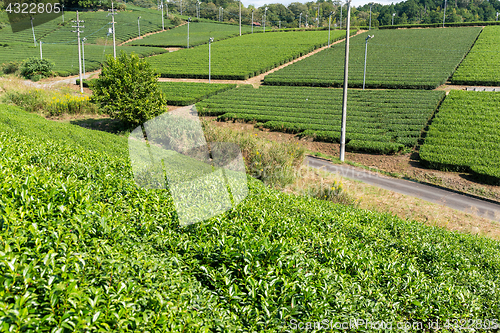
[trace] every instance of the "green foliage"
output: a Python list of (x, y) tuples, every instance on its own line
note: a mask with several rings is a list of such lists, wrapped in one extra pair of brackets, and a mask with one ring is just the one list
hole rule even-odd
[[(393, 25), (379, 26), (379, 29), (391, 29), (414, 28), (437, 28), (442, 27), (442, 23), (431, 23), (427, 24), (403, 24)], [(445, 27), (452, 27), (473, 26), (482, 26), (480, 27), (491, 25), (499, 25), (500, 22), (482, 21), (477, 22), (459, 22), (445, 23)]]
[(42, 89), (31, 89), (26, 91), (8, 90), (3, 94), (2, 99), (5, 102), (14, 104), (26, 110), (26, 111), (39, 113), (48, 116), (56, 116), (72, 114), (96, 114), (100, 113), (96, 105), (92, 104), (89, 99), (89, 96), (79, 95), (78, 96), (73, 93), (56, 93)]
[(128, 55), (123, 52), (115, 59), (109, 55), (106, 64), (103, 68), (99, 78), (90, 82), (90, 86), (93, 92), (93, 100), (102, 107), (104, 112), (114, 118), (119, 119), (128, 124), (133, 125), (139, 125), (151, 119), (164, 112), (166, 101), (158, 86), (157, 77), (148, 62), (140, 58), (135, 54)]
[(235, 88), (237, 84), (224, 84), (185, 82), (159, 82), (159, 87), (162, 91), (169, 105), (184, 106), (190, 105), (208, 97), (227, 90)]
[[(220, 40), (235, 36), (239, 36), (239, 26), (235, 25), (204, 22), (194, 23), (190, 23), (189, 30), (189, 43), (190, 47), (208, 43), (209, 38), (213, 37), (216, 40)], [(160, 47), (187, 47), (187, 23), (174, 29), (159, 33), (144, 37), (144, 38), (130, 42), (128, 45), (153, 46)], [(242, 35), (251, 32), (251, 27), (247, 26), (242, 26)], [(258, 28), (254, 28), (256, 32), (263, 29)]]
[[(78, 55), (78, 47), (76, 44), (72, 45), (63, 45), (43, 44), (43, 57), (50, 59), (55, 63), (54, 70), (59, 76), (66, 76), (78, 74), (79, 70)], [(35, 57), (39, 57), (39, 47), (33, 47), (33, 44), (26, 44), (12, 43), (5, 47), (0, 49), (0, 64), (15, 61), (20, 61), (26, 58), (26, 56)], [(85, 44), (85, 62), (86, 72), (88, 72), (100, 69), (102, 64), (105, 60), (105, 56), (113, 54), (112, 42), (109, 46), (99, 45), (89, 45)], [(123, 51), (128, 54), (133, 52), (145, 57), (151, 55), (164, 53), (169, 51), (161, 48), (145, 47), (116, 46), (117, 52)]]
[(175, 27), (179, 26), (182, 22), (182, 21), (178, 16), (174, 16), (172, 20), (171, 21), (172, 25)]
[(479, 92), (451, 91), (444, 101), (431, 125), (423, 146), (420, 150), (420, 158), (432, 168), (451, 170), (460, 170), (471, 171), (486, 180), (500, 185), (500, 133), (498, 129), (498, 123), (500, 99), (500, 93), (492, 92)]
[(0, 71), (4, 74), (14, 74), (19, 72), (19, 69), (22, 63), (21, 61), (9, 61), (11, 62), (3, 63), (1, 66)]
[[(396, 88), (433, 89), (446, 82), (470, 48), (481, 31), (481, 27), (463, 27), (465, 28), (378, 30), (371, 32), (375, 37), (368, 42), (366, 73), (366, 88)], [(345, 43), (339, 43), (314, 55), (266, 76), (264, 80), (264, 84), (275, 85), (289, 85), (333, 87), (343, 87), (344, 73)], [(364, 33), (352, 38), (350, 42), (349, 67), (349, 87), (362, 87), (363, 83), (365, 48), (365, 39), (368, 33)]]
[(321, 179), (321, 182), (315, 183), (309, 186), (301, 192), (303, 194), (321, 200), (329, 201), (345, 205), (357, 206), (358, 202), (354, 198), (344, 191), (343, 186), (341, 182), (334, 181), (333, 183), (324, 183)]
[(40, 79), (51, 76), (53, 74), (52, 70), (54, 66), (54, 63), (47, 59), (40, 59), (35, 57), (31, 57), (23, 61), (20, 67), (20, 74), (26, 78), (31, 79), (34, 81), (38, 81)]
[(126, 138), (100, 131), (96, 131), (85, 129), (79, 126), (53, 121), (49, 121), (42, 117), (36, 114), (26, 112), (17, 107), (0, 104), (0, 131), (13, 135), (16, 134), (29, 137), (41, 141), (48, 141), (52, 140), (61, 142), (69, 147), (81, 147), (81, 149), (88, 151), (93, 151), (113, 156), (127, 156), (128, 152), (127, 142)]
[[(120, 11), (115, 17), (115, 30), (117, 43), (125, 41), (138, 36), (137, 17), (141, 14), (140, 26), (142, 35), (148, 33), (161, 30), (161, 12), (155, 11), (150, 11), (144, 14), (128, 11)], [(76, 19), (76, 12), (65, 10), (65, 24), (61, 24), (62, 22), (60, 18), (52, 20), (48, 22), (35, 27), (35, 31), (36, 39), (48, 44), (51, 43), (63, 43), (76, 45), (76, 35), (73, 31), (71, 21)], [(112, 45), (112, 36), (107, 34), (111, 19), (107, 11), (79, 11), (79, 20), (85, 20), (83, 32), (80, 38), (86, 38), (85, 44), (92, 44), (101, 43), (108, 46)], [(31, 29), (27, 29), (13, 34), (10, 28), (0, 30), (0, 42), (6, 42), (10, 44), (17, 42), (28, 43), (33, 46), (33, 37)], [(169, 20), (165, 19), (164, 21), (166, 29), (173, 26)]]
[[(197, 104), (200, 113), (211, 115), (218, 115), (221, 120), (239, 119), (259, 122), (261, 126), (276, 131), (282, 131), (315, 137), (317, 141), (340, 142), (342, 90), (306, 87), (284, 87), (262, 86), (258, 89), (247, 87), (241, 87), (219, 94)], [(445, 94), (440, 91), (394, 90), (352, 90), (349, 94), (346, 140), (348, 149), (388, 154), (397, 152), (406, 147), (413, 147)]]
[(451, 80), (453, 84), (479, 85), (496, 86), (500, 85), (500, 60), (497, 55), (500, 51), (500, 26), (486, 26), (482, 31), (474, 45), (453, 76)]
[[(236, 331), (265, 332), (290, 330), (290, 321), (311, 322), (326, 319), (337, 322), (359, 317), (391, 322), (481, 318), (494, 318), (500, 310), (499, 291), (500, 243), (480, 237), (455, 233), (390, 216), (308, 198), (289, 195), (265, 187), (255, 180), (249, 179), (249, 196), (238, 206), (224, 214), (198, 224), (182, 228), (177, 225), (173, 201), (165, 190), (143, 190), (135, 185), (126, 155), (116, 156), (70, 144), (64, 136), (26, 133), (27, 137), (0, 127), (0, 215), (1, 219), (0, 236), (0, 326), (2, 331), (72, 331), (157, 332)], [(97, 134), (88, 130), (79, 129), (88, 141)], [(53, 125), (60, 129), (62, 124), (47, 123), (47, 128)], [(25, 128), (33, 118), (25, 118)]]
[(242, 152), (248, 174), (268, 184), (278, 188), (282, 188), (296, 179), (298, 168), (302, 165), (305, 155), (305, 150), (301, 147), (297, 145), (285, 143), (279, 143), (260, 139), (249, 133), (236, 132), (229, 129), (220, 128), (205, 122), (204, 124), (204, 133), (208, 142), (229, 142), (237, 144)]
[(29, 112), (41, 113), (46, 110), (49, 100), (47, 93), (43, 90), (39, 89), (33, 89), (26, 91), (7, 91), (3, 94), (2, 98), (3, 102), (12, 103), (24, 109)]
[[(212, 43), (211, 48), (211, 78), (216, 79), (245, 79), (263, 73), (303, 55), (308, 53), (321, 46), (326, 45), (328, 37), (328, 31), (304, 31), (300, 32), (277, 32), (261, 34), (249, 34), (236, 38), (232, 38)], [(193, 48), (180, 50), (149, 59), (153, 67), (163, 77), (208, 78), (208, 44)], [(338, 31), (332, 33), (332, 40), (340, 39), (343, 34)]]

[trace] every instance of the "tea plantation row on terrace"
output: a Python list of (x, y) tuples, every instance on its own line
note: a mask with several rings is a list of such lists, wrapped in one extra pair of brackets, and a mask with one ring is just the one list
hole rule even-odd
[[(2, 105), (0, 135), (0, 268), (0, 330), (48, 332), (54, 330), (87, 331), (273, 331), (290, 328), (290, 321), (348, 321), (357, 318), (390, 321), (424, 321), (436, 319), (496, 318), (500, 310), (499, 242), (468, 235), (458, 234), (381, 214), (290, 195), (266, 188), (257, 181), (249, 179), (250, 194), (238, 207), (207, 221), (184, 228), (178, 227), (172, 201), (165, 190), (143, 190), (135, 185), (127, 159), (116, 155), (115, 151), (126, 151), (126, 139), (69, 125), (55, 124), (57, 130), (47, 133), (52, 123), (13, 107)], [(58, 132), (63, 127), (74, 136)]]
[[(76, 44), (77, 37), (72, 26), (76, 24), (70, 21), (76, 20), (76, 12), (69, 11), (65, 11), (65, 19), (62, 23), (62, 17), (50, 21), (34, 27), (35, 38), (39, 41), (46, 43), (67, 44)], [(79, 13), (79, 19), (84, 21), (82, 31), (81, 38), (87, 38), (86, 43), (91, 44), (99, 43), (112, 45), (112, 36), (108, 34), (108, 29), (111, 28), (111, 18), (107, 12), (101, 11), (95, 12), (90, 11)], [(115, 36), (117, 43), (139, 36), (137, 22), (138, 12), (124, 11), (119, 11), (115, 17)], [(33, 44), (33, 37), (32, 30), (28, 29), (13, 33), (11, 28), (8, 26), (0, 30), (0, 43), (6, 43), (21, 42)], [(155, 15), (149, 12), (145, 15), (142, 15), (140, 22), (141, 34), (145, 34), (151, 32), (161, 30), (161, 12)], [(169, 20), (165, 20), (165, 27), (169, 28), (173, 27)]]
[[(66, 44), (42, 44), (42, 50), (43, 58), (51, 61), (55, 64), (54, 70), (58, 76), (66, 76), (78, 74), (79, 70), (78, 51), (78, 46), (76, 43), (72, 45)], [(32, 44), (22, 43), (13, 43), (0, 46), (0, 64), (16, 61), (20, 62), (30, 57), (40, 58), (40, 49)], [(86, 72), (97, 70), (106, 59), (106, 55), (113, 55), (113, 48), (112, 43), (107, 45), (85, 45), (85, 68)], [(133, 52), (142, 57), (169, 52), (163, 48), (145, 47), (116, 46), (117, 53), (122, 51), (129, 54)]]
[[(366, 73), (366, 88), (402, 88), (433, 89), (447, 81), (472, 46), (481, 30), (481, 27), (464, 27), (462, 28), (390, 30), (375, 30), (369, 33), (375, 36), (369, 40), (368, 45)], [(325, 86), (342, 87), (344, 77), (345, 43), (339, 43), (314, 55), (288, 66), (265, 77), (264, 83), (270, 85)], [(352, 37), (350, 43), (349, 66), (349, 87), (362, 87), (364, 70), (365, 42), (368, 32)]]
[(420, 151), (420, 157), (431, 167), (440, 169), (472, 171), (500, 185), (500, 142), (499, 119), (500, 93), (492, 92), (478, 92), (452, 91), (446, 98), (431, 125), (423, 146)]
[(210, 96), (214, 95), (223, 91), (235, 88), (237, 84), (224, 84), (189, 82), (160, 82), (159, 86), (163, 93), (167, 101), (168, 105), (186, 106), (197, 102)]
[(488, 26), (484, 28), (474, 46), (458, 68), (450, 81), (454, 84), (485, 85), (491, 86), (500, 85), (500, 60), (498, 56), (500, 49), (500, 26)]
[[(231, 37), (239, 36), (239, 27), (238, 25), (203, 22), (195, 22), (189, 24), (189, 43), (190, 47), (208, 43), (209, 38), (214, 38), (215, 41), (225, 39)], [(159, 33), (144, 37), (126, 44), (129, 45), (164, 47), (178, 47), (187, 48), (187, 32), (188, 28), (187, 23), (174, 29)], [(252, 32), (252, 27), (246, 25), (242, 25), (242, 34), (246, 34)], [(254, 27), (254, 32), (262, 31), (262, 29), (258, 27)]]
[[(314, 136), (317, 140), (331, 142), (340, 142), (342, 90), (336, 89), (305, 87), (280, 87), (262, 86), (258, 89), (246, 86), (221, 93), (197, 104), (199, 112), (210, 115), (218, 115), (220, 119), (243, 119), (249, 121), (257, 121), (267, 128), (288, 132)], [(346, 141), (348, 149), (384, 153), (392, 153), (415, 145), (422, 131), (445, 95), (443, 91), (393, 90), (351, 90), (349, 94)]]
[[(306, 31), (302, 32), (281, 32), (250, 34), (211, 43), (211, 79), (219, 79), (244, 80), (269, 70), (310, 52), (319, 47), (327, 44), (328, 38), (328, 31)], [(209, 60), (208, 45), (202, 45), (188, 49), (184, 49), (154, 57), (149, 60), (155, 70), (163, 77), (208, 78)], [(331, 39), (336, 40), (342, 38), (344, 33), (337, 31), (333, 31)]]

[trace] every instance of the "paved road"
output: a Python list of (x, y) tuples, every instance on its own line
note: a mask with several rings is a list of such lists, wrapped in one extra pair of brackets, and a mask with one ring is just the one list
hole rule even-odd
[(431, 202), (445, 205), (451, 208), (474, 214), (489, 219), (500, 222), (500, 204), (493, 201), (482, 200), (477, 198), (441, 188), (411, 181), (384, 176), (377, 173), (346, 165), (342, 165), (334, 164), (328, 161), (310, 156), (307, 156), (305, 163), (311, 167), (325, 170), (329, 172), (336, 173), (343, 177), (364, 182), (365, 183), (403, 194), (415, 197)]

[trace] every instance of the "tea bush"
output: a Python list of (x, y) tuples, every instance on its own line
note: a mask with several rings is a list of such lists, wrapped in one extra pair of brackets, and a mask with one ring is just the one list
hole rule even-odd
[[(476, 318), (485, 319), (496, 318), (500, 310), (499, 243), (480, 237), (455, 233), (382, 214), (303, 197), (292, 196), (265, 187), (258, 181), (249, 178), (249, 195), (241, 204), (225, 213), (198, 224), (179, 228), (172, 200), (166, 190), (143, 190), (135, 185), (126, 155), (114, 156), (106, 153), (115, 144), (108, 140), (99, 150), (82, 148), (70, 135), (50, 135), (35, 131), (15, 132), (3, 126), (0, 130), (0, 325), (0, 331), (29, 331), (33, 332), (72, 331), (160, 332), (167, 331), (278, 331), (291, 328), (291, 320), (303, 322), (327, 320), (331, 323), (359, 318), (389, 321), (427, 321)], [(32, 122), (40, 126), (33, 116), (12, 107), (0, 106), (0, 115), (11, 113), (28, 128)], [(86, 133), (85, 140), (106, 139), (88, 130), (80, 129), (76, 133)], [(68, 134), (76, 127), (65, 125)], [(53, 124), (46, 122), (47, 130)]]

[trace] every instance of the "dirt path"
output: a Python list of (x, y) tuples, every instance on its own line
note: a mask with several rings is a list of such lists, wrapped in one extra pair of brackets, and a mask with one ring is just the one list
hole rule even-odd
[(480, 91), (494, 89), (497, 91), (500, 91), (500, 87), (484, 86), (479, 86), (459, 85), (444, 84), (433, 90), (444, 91), (445, 91), (447, 95), (448, 95), (451, 90), (462, 90), (475, 91)]

